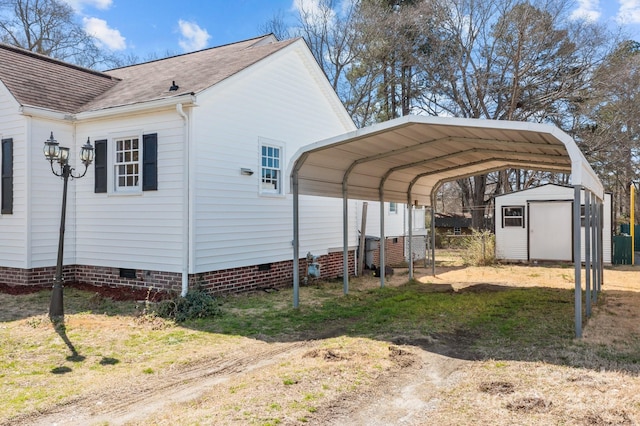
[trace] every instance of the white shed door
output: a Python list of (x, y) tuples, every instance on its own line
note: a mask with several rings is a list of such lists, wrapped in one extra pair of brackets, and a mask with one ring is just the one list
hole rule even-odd
[(529, 205), (529, 254), (530, 260), (547, 260), (572, 261), (572, 202), (531, 202)]

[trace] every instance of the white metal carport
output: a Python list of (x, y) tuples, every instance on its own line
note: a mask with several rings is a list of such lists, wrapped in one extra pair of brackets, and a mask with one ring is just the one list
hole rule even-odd
[[(585, 240), (586, 260), (587, 316), (590, 314), (591, 286), (591, 273), (593, 273), (593, 294), (597, 295), (602, 281), (602, 245), (596, 229), (602, 229), (601, 213), (604, 194), (603, 186), (571, 137), (555, 127), (536, 123), (416, 116), (405, 116), (308, 145), (299, 150), (292, 159), (290, 172), (294, 219), (293, 240), (294, 308), (299, 305), (299, 222), (299, 194), (343, 198), (344, 266), (344, 293), (348, 293), (348, 240), (347, 211), (349, 198), (379, 201), (381, 210), (380, 234), (384, 242), (384, 201), (406, 203), (411, 211), (414, 205), (434, 206), (435, 193), (442, 183), (462, 178), (510, 168), (570, 173), (575, 196), (573, 214), (574, 218), (575, 300), (576, 337), (582, 335), (582, 297), (580, 247), (581, 188), (585, 190), (585, 216), (590, 232), (585, 231), (591, 238)], [(380, 246), (380, 266), (385, 266), (384, 244)], [(413, 264), (409, 262), (409, 276), (413, 279)], [(385, 278), (382, 273), (380, 279), (383, 287)]]

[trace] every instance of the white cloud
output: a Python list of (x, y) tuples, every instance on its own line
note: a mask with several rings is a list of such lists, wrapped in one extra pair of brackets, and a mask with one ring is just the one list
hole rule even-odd
[(89, 34), (97, 39), (99, 43), (105, 46), (112, 51), (119, 50), (123, 50), (127, 47), (125, 39), (117, 29), (110, 28), (105, 20), (94, 18), (83, 18), (84, 30)]
[(68, 4), (76, 11), (81, 11), (85, 7), (92, 7), (101, 10), (106, 10), (110, 8), (114, 0), (63, 0)]
[(600, 18), (602, 14), (600, 10), (599, 4), (599, 0), (577, 0), (578, 8), (571, 13), (571, 18), (576, 19), (584, 19), (588, 21), (596, 21)]
[(327, 23), (331, 24), (335, 18), (336, 11), (327, 7), (328, 3), (322, 0), (293, 0), (292, 8), (302, 16), (304, 16), (307, 22), (316, 25), (323, 25)]
[(206, 30), (200, 27), (197, 23), (179, 20), (178, 24), (181, 37), (179, 41), (179, 45), (183, 50), (184, 52), (188, 52), (205, 48), (211, 36), (209, 34)]
[(640, 0), (619, 0), (620, 7), (618, 13), (617, 17), (617, 21), (623, 24), (636, 24), (640, 23)]

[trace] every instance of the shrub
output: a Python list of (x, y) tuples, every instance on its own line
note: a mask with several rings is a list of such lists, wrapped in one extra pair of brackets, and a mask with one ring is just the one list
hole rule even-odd
[(189, 291), (185, 297), (179, 296), (159, 302), (155, 310), (159, 316), (181, 322), (192, 319), (212, 317), (220, 314), (220, 308), (217, 300), (205, 291), (200, 289), (194, 289)]
[(495, 257), (495, 235), (488, 230), (480, 231), (474, 229), (471, 235), (464, 239), (464, 249), (462, 253), (463, 262), (467, 265), (476, 266), (484, 266), (494, 264), (496, 260)]

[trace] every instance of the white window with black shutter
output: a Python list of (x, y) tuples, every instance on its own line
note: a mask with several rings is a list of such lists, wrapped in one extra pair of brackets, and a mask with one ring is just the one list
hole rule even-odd
[(0, 200), (1, 198), (0, 214), (13, 214), (13, 140), (9, 138), (1, 140), (0, 155), (1, 166), (0, 175)]
[(132, 194), (137, 194), (158, 189), (157, 178), (157, 133), (141, 135), (122, 136), (115, 137), (110, 140), (95, 140), (95, 193)]

